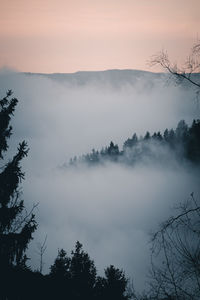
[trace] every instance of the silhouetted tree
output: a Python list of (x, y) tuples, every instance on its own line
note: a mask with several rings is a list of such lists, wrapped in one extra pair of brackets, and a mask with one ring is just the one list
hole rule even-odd
[(24, 141), (18, 146), (17, 153), (11, 160), (6, 163), (4, 160), (4, 154), (8, 149), (8, 145), (7, 141), (10, 137), (12, 133), (12, 128), (10, 125), (10, 121), (18, 101), (16, 98), (11, 98), (12, 92), (9, 90), (4, 98), (0, 100), (0, 161), (1, 165), (0, 182), (0, 268), (1, 288), (0, 293), (3, 294), (2, 299), (6, 299), (11, 291), (8, 287), (8, 284), (14, 267), (27, 269), (26, 262), (27, 258), (25, 252), (32, 237), (32, 235), (36, 228), (36, 223), (34, 215), (32, 212), (26, 213), (23, 200), (21, 200), (21, 194), (19, 189), (19, 185), (22, 179), (24, 179), (24, 174), (21, 170), (20, 162), (28, 153), (27, 145)]
[(150, 133), (147, 131), (144, 137), (144, 140), (148, 140), (152, 137), (150, 137)]
[(154, 140), (159, 142), (163, 140), (161, 139), (163, 139), (161, 134), (160, 131), (158, 132), (156, 134), (156, 132), (152, 135), (152, 139), (154, 139)]
[(163, 136), (166, 143), (167, 142), (168, 144), (169, 138), (169, 133), (168, 129), (165, 129)]
[(90, 258), (88, 254), (84, 251), (80, 242), (77, 242), (75, 246), (75, 250), (71, 252), (71, 257), (68, 257), (66, 252), (63, 249), (59, 250), (58, 255), (54, 263), (51, 267), (49, 276), (51, 293), (50, 294), (50, 299), (62, 298), (66, 298), (72, 300), (86, 299), (90, 300), (94, 300), (94, 289), (96, 281), (96, 269), (94, 263)]
[(169, 132), (168, 137), (168, 142), (170, 147), (173, 148), (175, 145), (175, 133), (173, 129), (172, 128)]
[(131, 139), (127, 139), (124, 143), (123, 147), (124, 151), (126, 148), (131, 148), (135, 146), (136, 146), (136, 145), (138, 142), (138, 138), (136, 134), (137, 133), (134, 133)]
[(189, 133), (187, 149), (187, 154), (189, 159), (196, 162), (200, 161), (200, 120), (193, 120), (193, 122), (191, 128), (189, 129)]
[(66, 252), (62, 249), (58, 251), (58, 255), (55, 260), (53, 265), (50, 267), (49, 282), (49, 299), (61, 299), (65, 296), (66, 297), (71, 297), (71, 283), (70, 279), (71, 279), (69, 268), (70, 268), (71, 259), (68, 257)]
[(94, 296), (94, 288), (96, 280), (96, 268), (93, 261), (90, 258), (88, 254), (83, 250), (82, 245), (81, 243), (77, 241), (74, 252), (72, 250), (72, 255), (70, 263), (69, 272), (70, 270), (71, 281), (73, 292), (73, 298), (71, 299), (90, 299), (92, 300)]
[(109, 154), (109, 159), (113, 160), (111, 161), (116, 161), (118, 157), (119, 153), (119, 148), (117, 144), (115, 146), (114, 143), (111, 141), (110, 145), (107, 150), (108, 156)]
[(66, 254), (65, 250), (61, 249), (62, 250), (58, 250), (58, 255), (54, 262), (54, 263), (50, 268), (50, 276), (54, 278), (58, 278), (59, 280), (63, 278), (69, 278), (69, 271), (70, 263), (71, 261), (69, 257), (67, 257), (67, 252)]
[[(165, 129), (163, 136), (160, 131), (156, 132), (151, 136), (149, 132), (146, 133), (144, 137), (140, 136), (139, 140), (136, 134), (126, 140), (123, 145), (123, 149), (124, 150), (120, 151), (118, 146), (111, 142), (109, 146), (102, 149), (100, 152), (93, 149), (91, 153), (81, 156), (75, 163), (89, 163), (90, 165), (94, 165), (108, 161), (124, 163), (129, 165), (133, 165), (138, 162), (142, 161), (153, 161), (166, 162), (167, 155), (170, 150), (173, 157), (180, 161), (187, 159), (195, 163), (200, 161), (200, 120), (194, 120), (191, 127), (188, 126), (183, 119), (178, 124), (176, 130), (172, 129)], [(70, 165), (73, 165), (71, 159), (70, 161)]]
[(175, 132), (176, 134), (176, 139), (179, 141), (183, 141), (187, 138), (188, 132), (188, 127), (184, 120), (180, 120), (178, 124)]
[(123, 271), (116, 268), (112, 265), (111, 266), (105, 269), (105, 278), (101, 277), (98, 277), (96, 285), (96, 297), (98, 300), (102, 299), (107, 300), (113, 299), (118, 300), (125, 300), (129, 299), (127, 292), (128, 279), (126, 278), (124, 273)]

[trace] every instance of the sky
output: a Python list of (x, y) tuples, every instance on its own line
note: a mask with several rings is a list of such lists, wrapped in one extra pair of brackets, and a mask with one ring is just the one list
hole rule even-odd
[(10, 0), (0, 0), (0, 67), (12, 68), (19, 71), (48, 73), (61, 72), (75, 72), (81, 70), (132, 69), (152, 70), (147, 63), (150, 57), (162, 49), (166, 49), (173, 60), (181, 63), (189, 51), (192, 44), (198, 37), (200, 25), (200, 0), (194, 0), (110, 0)]

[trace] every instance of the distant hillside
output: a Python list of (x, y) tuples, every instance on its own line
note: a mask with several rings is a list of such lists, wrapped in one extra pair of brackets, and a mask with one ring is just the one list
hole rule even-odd
[(154, 73), (145, 71), (137, 70), (131, 70), (128, 69), (124, 70), (116, 70), (94, 71), (81, 71), (74, 73), (54, 73), (50, 74), (36, 73), (23, 73), (30, 76), (40, 76), (52, 79), (60, 82), (73, 84), (78, 85), (84, 85), (89, 83), (108, 84), (115, 86), (127, 84), (133, 84), (137, 82), (141, 79), (147, 81), (154, 81), (166, 75), (163, 73)]
[[(150, 87), (155, 85), (159, 80), (166, 80), (171, 75), (164, 73), (155, 73), (146, 71), (126, 69), (122, 70), (116, 69), (111, 70), (99, 71), (80, 71), (73, 73), (53, 73), (49, 74), (43, 73), (32, 73), (28, 72), (22, 73), (29, 76), (38, 76), (51, 79), (61, 83), (73, 85), (77, 85), (82, 86), (88, 84), (95, 84), (104, 86), (107, 85), (115, 87), (115, 88), (123, 86), (126, 84), (134, 85), (142, 82), (146, 87)], [(191, 74), (191, 78), (193, 78), (196, 80), (200, 80), (200, 73)], [(186, 81), (183, 82), (185, 87), (189, 86), (189, 83)]]

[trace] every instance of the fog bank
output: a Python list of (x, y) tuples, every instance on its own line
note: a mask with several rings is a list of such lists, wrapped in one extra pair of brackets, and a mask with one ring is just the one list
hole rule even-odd
[(59, 167), (73, 156), (90, 152), (92, 148), (99, 149), (107, 145), (112, 140), (122, 146), (122, 142), (135, 132), (144, 135), (146, 131), (162, 131), (166, 128), (175, 128), (178, 122), (183, 119), (190, 125), (193, 118), (198, 118), (199, 114), (195, 102), (195, 95), (192, 90), (166, 83), (161, 77), (151, 73), (130, 74), (125, 71), (113, 71), (113, 73), (99, 72), (99, 76), (88, 78), (88, 73), (75, 75), (69, 79), (62, 77), (4, 72), (0, 72), (0, 95), (4, 96), (6, 89), (13, 89), (15, 97), (19, 100), (13, 120), (13, 135), (10, 141), (10, 155), (15, 153), (18, 142), (26, 139), (30, 148), (29, 155), (23, 162), (23, 169), (26, 173), (26, 179), (23, 183), (23, 197), (28, 208), (34, 203), (40, 202), (36, 213), (39, 226), (30, 249), (33, 264), (36, 269), (39, 265), (39, 257), (37, 253), (37, 242), (42, 242), (47, 233), (48, 238), (47, 243), (47, 250), (44, 257), (45, 265), (44, 271), (48, 272), (49, 266), (55, 258), (58, 248), (63, 248), (69, 252), (78, 239), (94, 260), (100, 272), (109, 264), (113, 264), (117, 267), (123, 268), (128, 276), (133, 277), (136, 287), (143, 288), (149, 260), (149, 232), (156, 229), (158, 224), (171, 213), (170, 209), (176, 204), (188, 198), (192, 191), (199, 198), (199, 174), (197, 169), (190, 166), (172, 165), (159, 167), (152, 164), (140, 164), (133, 168), (128, 168), (110, 163), (93, 169), (81, 168), (64, 170)]

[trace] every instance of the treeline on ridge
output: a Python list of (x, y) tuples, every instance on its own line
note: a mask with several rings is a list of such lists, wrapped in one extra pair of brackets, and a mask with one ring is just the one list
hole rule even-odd
[(143, 161), (161, 161), (165, 162), (171, 155), (177, 160), (187, 160), (191, 162), (198, 163), (200, 162), (200, 121), (199, 119), (193, 120), (192, 125), (189, 127), (184, 120), (180, 121), (175, 129), (165, 130), (162, 135), (160, 131), (152, 133), (152, 135), (147, 131), (145, 135), (138, 137), (135, 132), (131, 138), (129, 138), (124, 142), (122, 151), (119, 146), (111, 141), (109, 146), (101, 149), (100, 151), (93, 149), (91, 153), (85, 154), (77, 158), (76, 156), (70, 159), (69, 166), (75, 166), (82, 163), (90, 165), (102, 164), (109, 161), (123, 163), (129, 165), (133, 165), (138, 162)]

